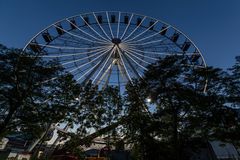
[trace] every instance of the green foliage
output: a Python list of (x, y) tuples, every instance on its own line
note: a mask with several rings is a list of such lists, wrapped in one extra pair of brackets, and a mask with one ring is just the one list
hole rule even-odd
[[(89, 146), (92, 142), (93, 138), (100, 136), (103, 134), (107, 135), (111, 134), (117, 136), (117, 132), (114, 132), (114, 128), (108, 126), (114, 126), (118, 122), (122, 116), (122, 100), (118, 90), (119, 89), (109, 86), (102, 90), (101, 90), (90, 82), (85, 86), (81, 88), (79, 99), (79, 103), (76, 107), (76, 111), (72, 112), (71, 116), (73, 121), (77, 124), (77, 128), (76, 133), (72, 133), (64, 136), (68, 136), (72, 138), (65, 144), (71, 144), (70, 146), (73, 148), (83, 144)], [(88, 133), (89, 129), (90, 131), (97, 131), (92, 135)], [(108, 127), (110, 128), (104, 128)]]
[(14, 131), (26, 132), (35, 136), (39, 136), (46, 128), (47, 124), (52, 123), (56, 123), (61, 120), (66, 119), (70, 109), (73, 107), (75, 98), (79, 95), (79, 87), (74, 81), (72, 76), (64, 72), (62, 67), (58, 63), (57, 61), (46, 61), (40, 57), (35, 56), (31, 53), (25, 53), (17, 49), (9, 49), (2, 47), (0, 57), (1, 61), (0, 62), (0, 98), (1, 108), (0, 135), (3, 136)]
[[(129, 84), (127, 91), (127, 112), (131, 119), (130, 123), (126, 124), (129, 141), (133, 142), (135, 157), (137, 152), (142, 159), (154, 159), (149, 157), (153, 154), (159, 159), (188, 159), (196, 149), (206, 144), (208, 140), (219, 140), (236, 142), (240, 140), (237, 135), (239, 132), (239, 123), (234, 112), (229, 106), (229, 90), (234, 80), (236, 84), (240, 82), (236, 77), (238, 61), (234, 67), (232, 75), (220, 69), (211, 67), (205, 68), (193, 68), (184, 64), (188, 60), (178, 56), (169, 56), (148, 67), (149, 70), (145, 73), (145, 77), (141, 80), (136, 80), (133, 85)], [(151, 97), (151, 106), (156, 106), (156, 109), (149, 114), (144, 110), (147, 105), (145, 99)], [(161, 155), (159, 158), (157, 153), (151, 153), (157, 148)], [(235, 91), (240, 86), (234, 85)], [(204, 92), (206, 87), (206, 80), (208, 83), (206, 92)], [(151, 147), (156, 143), (155, 149)], [(190, 147), (191, 152), (188, 151)]]

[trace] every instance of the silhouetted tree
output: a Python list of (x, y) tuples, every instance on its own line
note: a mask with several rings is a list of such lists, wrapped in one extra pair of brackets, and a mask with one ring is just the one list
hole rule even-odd
[[(78, 112), (75, 112), (72, 116), (77, 125), (77, 128), (75, 133), (68, 134), (64, 135), (71, 138), (64, 146), (64, 148), (71, 148), (73, 149), (81, 145), (87, 145), (87, 146), (91, 144), (93, 139), (102, 135), (109, 136), (114, 137), (112, 136), (117, 136), (115, 131), (114, 133), (115, 128), (122, 124), (125, 119), (122, 119), (122, 100), (118, 89), (114, 87), (109, 86), (101, 90), (95, 85), (90, 82), (84, 87), (82, 87), (79, 98), (79, 105)], [(90, 129), (92, 133), (89, 134)]]
[[(237, 133), (238, 124), (236, 120), (236, 116), (233, 111), (229, 108), (227, 101), (228, 93), (228, 88), (231, 81), (228, 73), (220, 69), (210, 67), (206, 68), (192, 68), (185, 64), (189, 60), (178, 56), (169, 56), (148, 67), (148, 70), (145, 74), (143, 80), (138, 80), (133, 84), (134, 88), (128, 89), (129, 110), (128, 113), (134, 115), (131, 121), (128, 125), (130, 130), (133, 130), (130, 134), (130, 139), (135, 140), (138, 134), (145, 135), (141, 137), (136, 144), (143, 142), (146, 146), (141, 146), (141, 157), (150, 153), (147, 147), (151, 148), (151, 145), (145, 142), (144, 138), (149, 137), (148, 141), (155, 141), (157, 142), (152, 144), (161, 144), (161, 146), (157, 147), (162, 159), (169, 159), (173, 160), (180, 159), (188, 159), (194, 151), (196, 149), (204, 145), (210, 140), (222, 140), (226, 141), (237, 140), (231, 136)], [(156, 107), (155, 111), (151, 112), (153, 118), (147, 118), (146, 114), (139, 114), (138, 109), (142, 106), (146, 105), (145, 99), (150, 97), (152, 101), (151, 105)], [(208, 80), (207, 91), (205, 85)], [(144, 113), (142, 107), (140, 113)], [(136, 98), (129, 99), (134, 96)], [(146, 156), (145, 160), (150, 156)]]
[(32, 53), (23, 52), (19, 49), (9, 49), (5, 47), (1, 47), (0, 56), (0, 96), (0, 101), (1, 107), (0, 111), (1, 115), (0, 126), (0, 135), (3, 136), (16, 131), (30, 133), (34, 136), (37, 136), (43, 132), (50, 123), (56, 123), (70, 116), (70, 112), (75, 102), (75, 98), (79, 95), (79, 87), (73, 79), (73, 76), (64, 72), (62, 67), (56, 60), (50, 61), (45, 61), (39, 56), (35, 55)]

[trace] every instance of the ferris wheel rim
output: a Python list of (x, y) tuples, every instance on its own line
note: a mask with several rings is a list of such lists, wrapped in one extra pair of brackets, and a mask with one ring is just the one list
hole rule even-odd
[[(67, 20), (77, 17), (81, 15), (85, 15), (95, 13), (112, 12), (121, 13), (133, 14), (135, 15), (144, 16), (146, 15), (143, 15), (143, 14), (127, 12), (125, 11), (97, 11), (95, 12), (88, 12), (84, 13), (76, 14), (72, 16), (64, 18), (61, 19), (56, 21), (56, 22), (51, 24), (48, 26), (44, 28), (36, 34), (35, 35), (35, 36), (30, 39), (26, 44), (23, 49), (24, 50), (25, 50), (29, 43), (32, 41), (44, 31), (51, 27), (52, 27), (53, 24), (56, 24), (65, 20), (69, 21)], [(207, 66), (207, 65), (202, 53), (195, 43), (182, 31), (178, 29), (178, 28), (173, 25), (170, 24), (165, 21), (149, 16), (147, 16), (145, 17), (147, 17), (154, 20), (162, 22), (162, 23), (167, 25), (171, 27), (186, 37), (194, 46), (199, 52), (201, 56), (204, 61), (204, 64), (206, 68)]]
[[(30, 44), (39, 36), (46, 31), (52, 27), (54, 27), (58, 28), (57, 24), (60, 24), (64, 22), (68, 22), (71, 23), (71, 19), (74, 19), (80, 17), (85, 21), (83, 18), (84, 15), (94, 15), (95, 18), (102, 31), (104, 32), (104, 31), (98, 21), (96, 15), (98, 14), (102, 14), (117, 13), (119, 14), (118, 27), (117, 34), (117, 38), (119, 35), (119, 26), (121, 22), (120, 21), (120, 16), (121, 14), (125, 14), (133, 16), (137, 16), (144, 17), (142, 21), (141, 20), (141, 24), (145, 18), (148, 19), (154, 20), (155, 22), (153, 23), (157, 23), (159, 22), (167, 26), (166, 30), (169, 28), (171, 28), (181, 35), (187, 40), (185, 41), (189, 41), (197, 51), (201, 58), (203, 64), (202, 64), (206, 69), (207, 65), (206, 62), (200, 50), (192, 40), (184, 33), (180, 30), (166, 22), (149, 16), (147, 16), (140, 14), (127, 12), (115, 11), (99, 11), (95, 12), (92, 12), (76, 14), (76, 15), (61, 19), (51, 24), (43, 29), (39, 32), (32, 38), (30, 39), (23, 49), (24, 52)], [(107, 38), (104, 37), (104, 39), (102, 38), (103, 41), (101, 43), (109, 42), (111, 41), (111, 37), (107, 37), (109, 36), (105, 33), (103, 34), (105, 34)], [(130, 49), (130, 50), (126, 52), (126, 56), (127, 56), (130, 58), (132, 58), (128, 56), (130, 55), (136, 52), (137, 51), (132, 51), (135, 49)], [(122, 40), (124, 44), (125, 42), (124, 40), (126, 40), (134, 33), (131, 33), (131, 34), (124, 38), (123, 33), (122, 36), (123, 39)], [(131, 38), (129, 43), (129, 41), (130, 40), (126, 41), (130, 47), (131, 46), (131, 39), (133, 39), (135, 38)], [(141, 45), (152, 44), (149, 42), (145, 42), (147, 43), (139, 44), (134, 44), (137, 45)], [(111, 24), (111, 22), (110, 24), (109, 19), (108, 17), (108, 22), (105, 23), (109, 25), (109, 28)], [(180, 48), (181, 48), (175, 41), (174, 44)], [(110, 29), (112, 38), (114, 38), (111, 29)], [(63, 29), (64, 32), (68, 32), (70, 31), (66, 30)], [(144, 31), (149, 31), (149, 26), (148, 28)], [(140, 25), (135, 28), (137, 30), (139, 26), (143, 27)], [(54, 38), (58, 38), (61, 36), (59, 35)], [(92, 24), (86, 24), (91, 27)], [(46, 44), (45, 45), (49, 47), (50, 47), (50, 45)], [(79, 28), (83, 26), (75, 26)], [(128, 25), (134, 25), (129, 23)], [(76, 49), (78, 48), (74, 47), (72, 48)], [(142, 34), (144, 33), (143, 31)], [(94, 42), (97, 43), (99, 42)], [(43, 44), (38, 44), (41, 45)], [(144, 68), (146, 67), (141, 67)]]

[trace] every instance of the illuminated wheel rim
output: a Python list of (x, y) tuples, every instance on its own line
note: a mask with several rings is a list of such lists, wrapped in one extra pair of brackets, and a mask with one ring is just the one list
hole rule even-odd
[(47, 61), (57, 61), (63, 66), (65, 71), (73, 75), (76, 81), (83, 85), (90, 81), (102, 88), (106, 87), (107, 85), (118, 86), (120, 90), (124, 90), (126, 84), (136, 78), (141, 78), (149, 65), (154, 63), (161, 58), (170, 55), (178, 55), (187, 59), (186, 65), (195, 68), (206, 68), (206, 63), (201, 53), (194, 43), (184, 34), (174, 27), (162, 21), (146, 16), (132, 13), (107, 11), (105, 12), (94, 12), (81, 14), (57, 21), (41, 31), (29, 41), (29, 43), (24, 47), (24, 51), (32, 52), (32, 56), (37, 56)]

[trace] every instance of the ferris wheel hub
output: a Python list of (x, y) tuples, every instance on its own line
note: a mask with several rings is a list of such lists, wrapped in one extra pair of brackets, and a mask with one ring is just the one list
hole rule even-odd
[(112, 44), (113, 42), (116, 46), (117, 45), (121, 43), (121, 39), (119, 38), (113, 38), (112, 40)]

